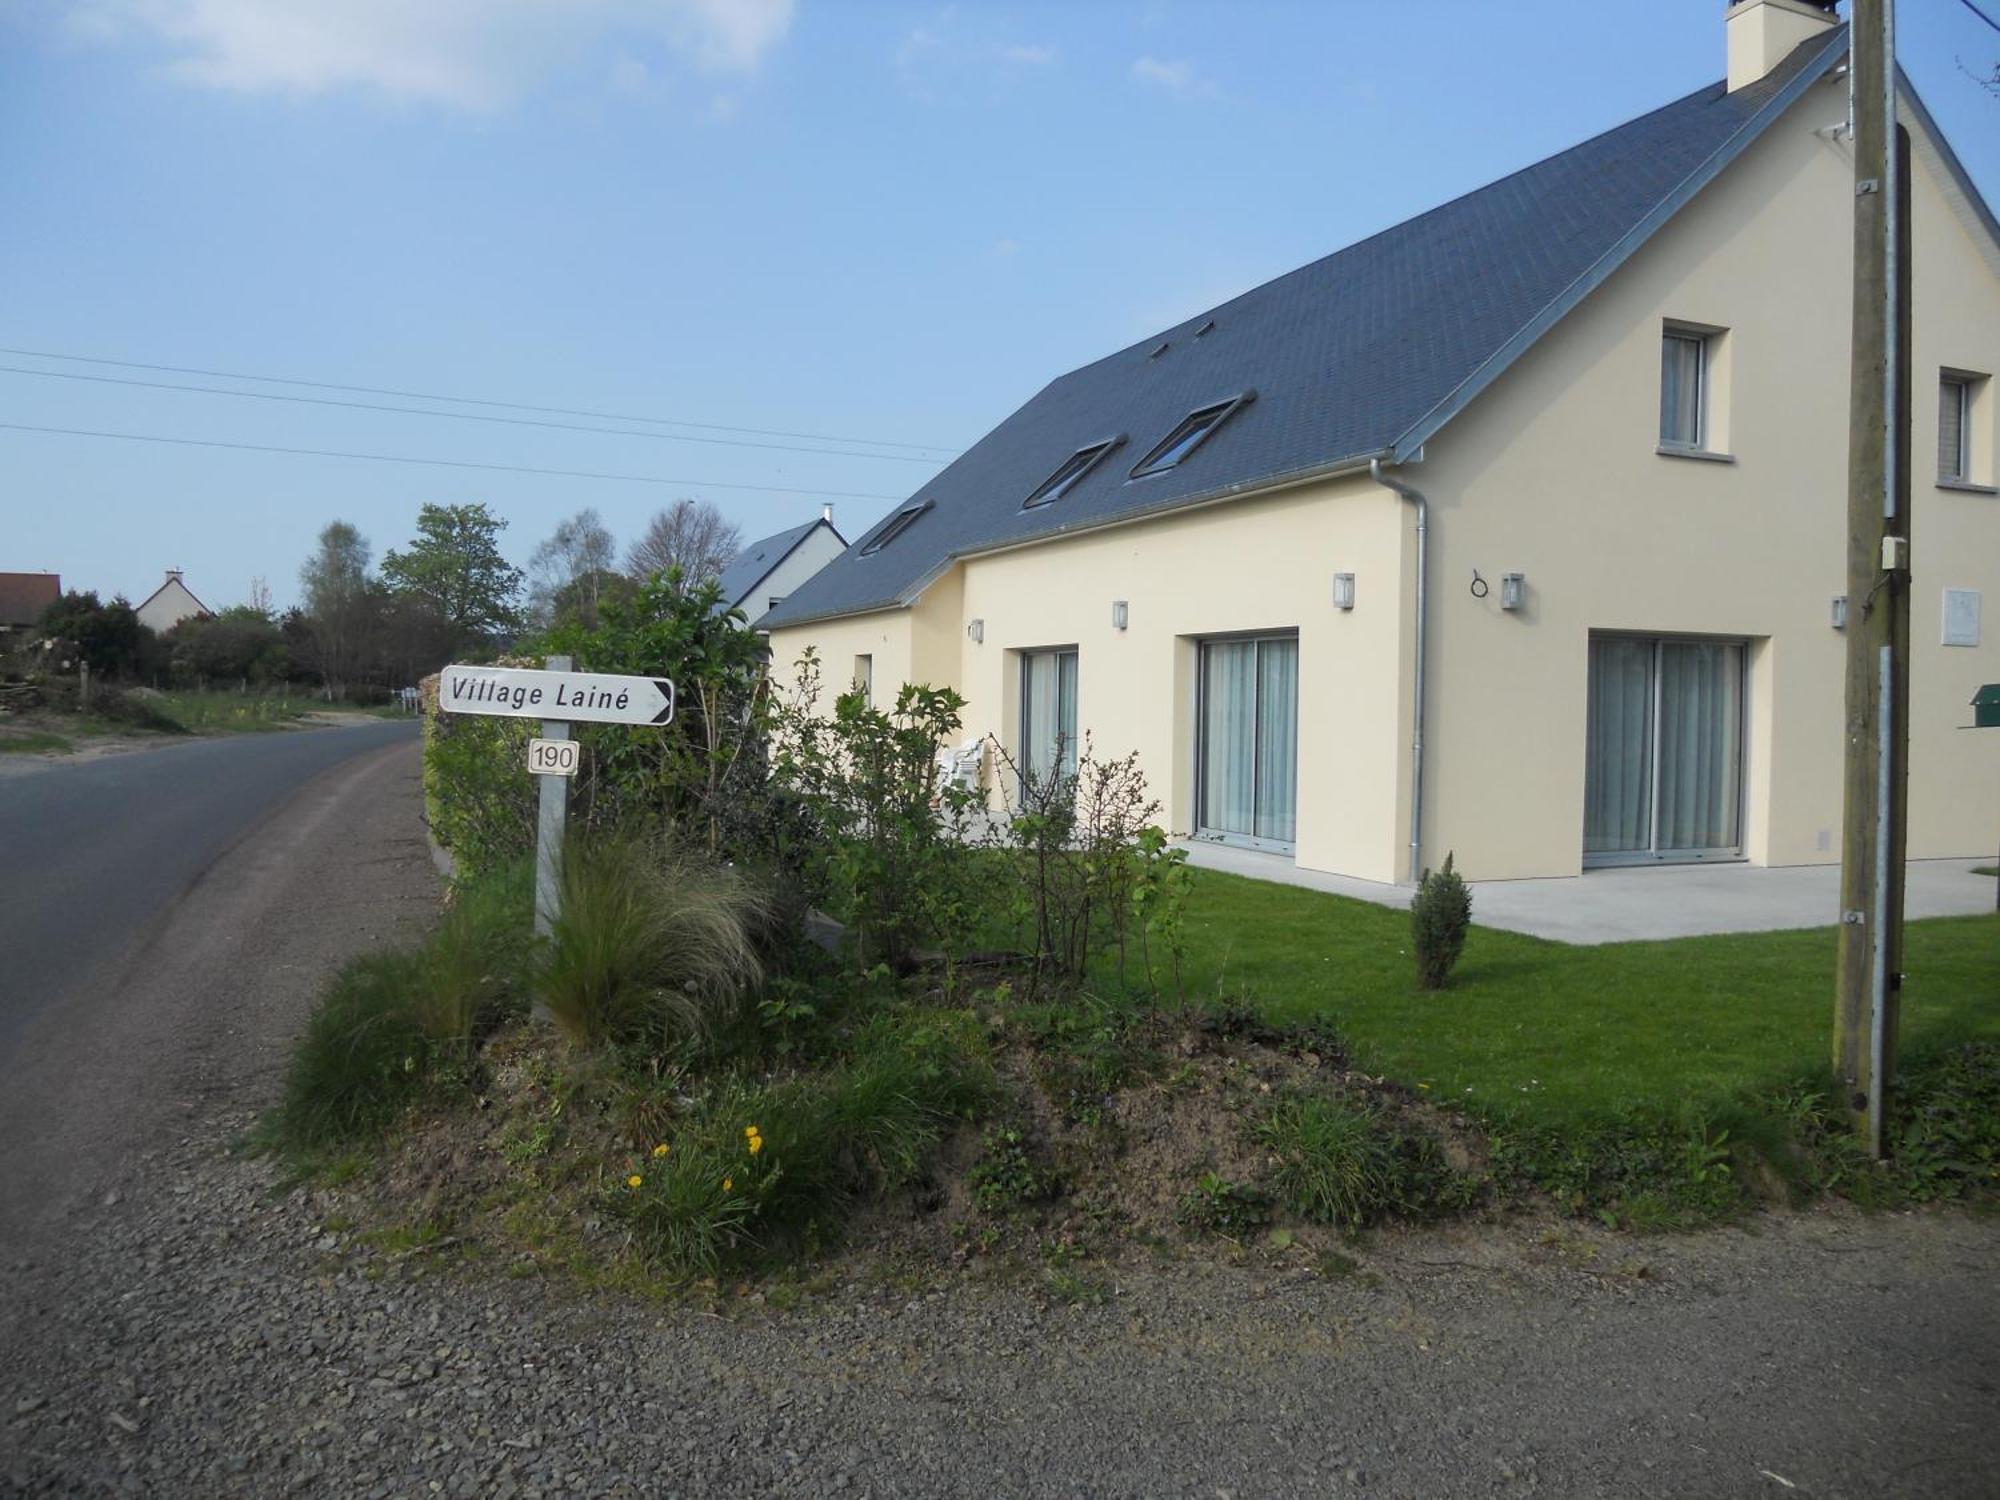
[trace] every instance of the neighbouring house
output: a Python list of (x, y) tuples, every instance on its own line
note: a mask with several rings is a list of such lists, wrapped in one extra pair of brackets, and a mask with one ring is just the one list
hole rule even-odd
[[(1845, 524), (1854, 167), (1847, 129), (1847, 35), (1828, 5), (1742, 0), (1726, 11), (1727, 78), (1053, 381), (763, 620), (779, 662), (815, 646), (830, 679), (949, 684), (967, 699), (967, 723), (1034, 769), (1058, 765), (1087, 733), (1102, 753), (1137, 751), (1175, 832), (1262, 848), (1311, 869), (1395, 882), (1453, 852), (1475, 878), (1566, 876), (1595, 865), (1737, 858), (1772, 865), (1837, 861), (1842, 810)], [(1913, 857), (1982, 855), (2000, 841), (2000, 742), (1963, 729), (1980, 685), (2000, 680), (2000, 642), (1981, 630), (1982, 599), (2000, 590), (1994, 373), (2000, 362), (2000, 227), (1907, 82), (1900, 109), (1914, 140), (1914, 601), (1908, 849)]]
[(182, 569), (172, 568), (166, 570), (163, 584), (134, 609), (138, 621), (158, 634), (164, 634), (184, 620), (213, 614), (184, 584)]
[(847, 543), (832, 523), (832, 505), (823, 506), (820, 518), (757, 541), (745, 547), (719, 576), (722, 609), (742, 609), (752, 630), (761, 629), (762, 618), (846, 549)]
[(61, 598), (60, 575), (53, 573), (20, 573), (0, 572), (0, 637), (23, 634), (34, 629), (47, 607)]

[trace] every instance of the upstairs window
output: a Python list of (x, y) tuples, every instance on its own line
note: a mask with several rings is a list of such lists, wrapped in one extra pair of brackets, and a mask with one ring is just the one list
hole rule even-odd
[(1944, 481), (1969, 482), (1971, 477), (1970, 437), (1973, 382), (1968, 377), (1947, 373), (1940, 378), (1938, 446), (1938, 477)]
[(1081, 448), (1066, 461), (1026, 499), (1023, 508), (1033, 508), (1060, 500), (1084, 478), (1111, 449), (1124, 441), (1122, 436)]
[(1659, 446), (1672, 449), (1701, 450), (1707, 446), (1707, 420), (1709, 336), (1669, 327), (1663, 337)]
[(931, 501), (922, 501), (904, 507), (880, 527), (876, 535), (861, 548), (860, 556), (873, 556), (910, 527), (930, 507)]
[(1188, 457), (1239, 408), (1254, 399), (1254, 392), (1247, 391), (1228, 400), (1199, 409), (1188, 416), (1132, 470), (1131, 477), (1136, 479), (1172, 469)]

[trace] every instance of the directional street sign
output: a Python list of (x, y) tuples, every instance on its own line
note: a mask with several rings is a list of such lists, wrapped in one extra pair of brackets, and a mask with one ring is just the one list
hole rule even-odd
[(581, 721), (664, 726), (672, 720), (675, 700), (673, 683), (668, 679), (583, 672), (452, 665), (443, 669), (439, 687), (439, 705), (446, 712), (572, 722)]

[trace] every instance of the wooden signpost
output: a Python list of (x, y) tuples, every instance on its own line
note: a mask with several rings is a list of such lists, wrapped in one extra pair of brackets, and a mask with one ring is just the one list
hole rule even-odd
[(573, 671), (569, 655), (547, 657), (544, 670), (454, 665), (445, 667), (439, 682), (439, 706), (448, 713), (540, 719), (540, 736), (528, 744), (528, 770), (539, 778), (535, 900), (535, 932), (547, 936), (560, 910), (561, 855), (566, 829), (569, 786), (579, 765), (579, 749), (570, 736), (571, 724), (579, 721), (664, 726), (672, 722), (676, 690), (669, 679)]

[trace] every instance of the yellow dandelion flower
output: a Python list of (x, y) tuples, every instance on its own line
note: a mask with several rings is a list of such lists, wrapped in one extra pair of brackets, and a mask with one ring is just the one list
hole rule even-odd
[(640, 1174), (634, 1173), (628, 1177), (627, 1182), (628, 1188), (635, 1189), (639, 1188), (643, 1184), (643, 1179)]
[(655, 1159), (663, 1158), (669, 1154), (669, 1146), (665, 1143), (657, 1144), (653, 1149), (652, 1154)]
[(760, 1134), (759, 1127), (754, 1124), (745, 1127), (745, 1132), (746, 1138), (753, 1140), (759, 1138)]
[(723, 1180), (722, 1187), (725, 1192), (733, 1190), (733, 1179), (726, 1176)]
[(763, 1148), (764, 1143), (761, 1136), (753, 1136), (749, 1142), (749, 1152), (754, 1156), (758, 1154)]

